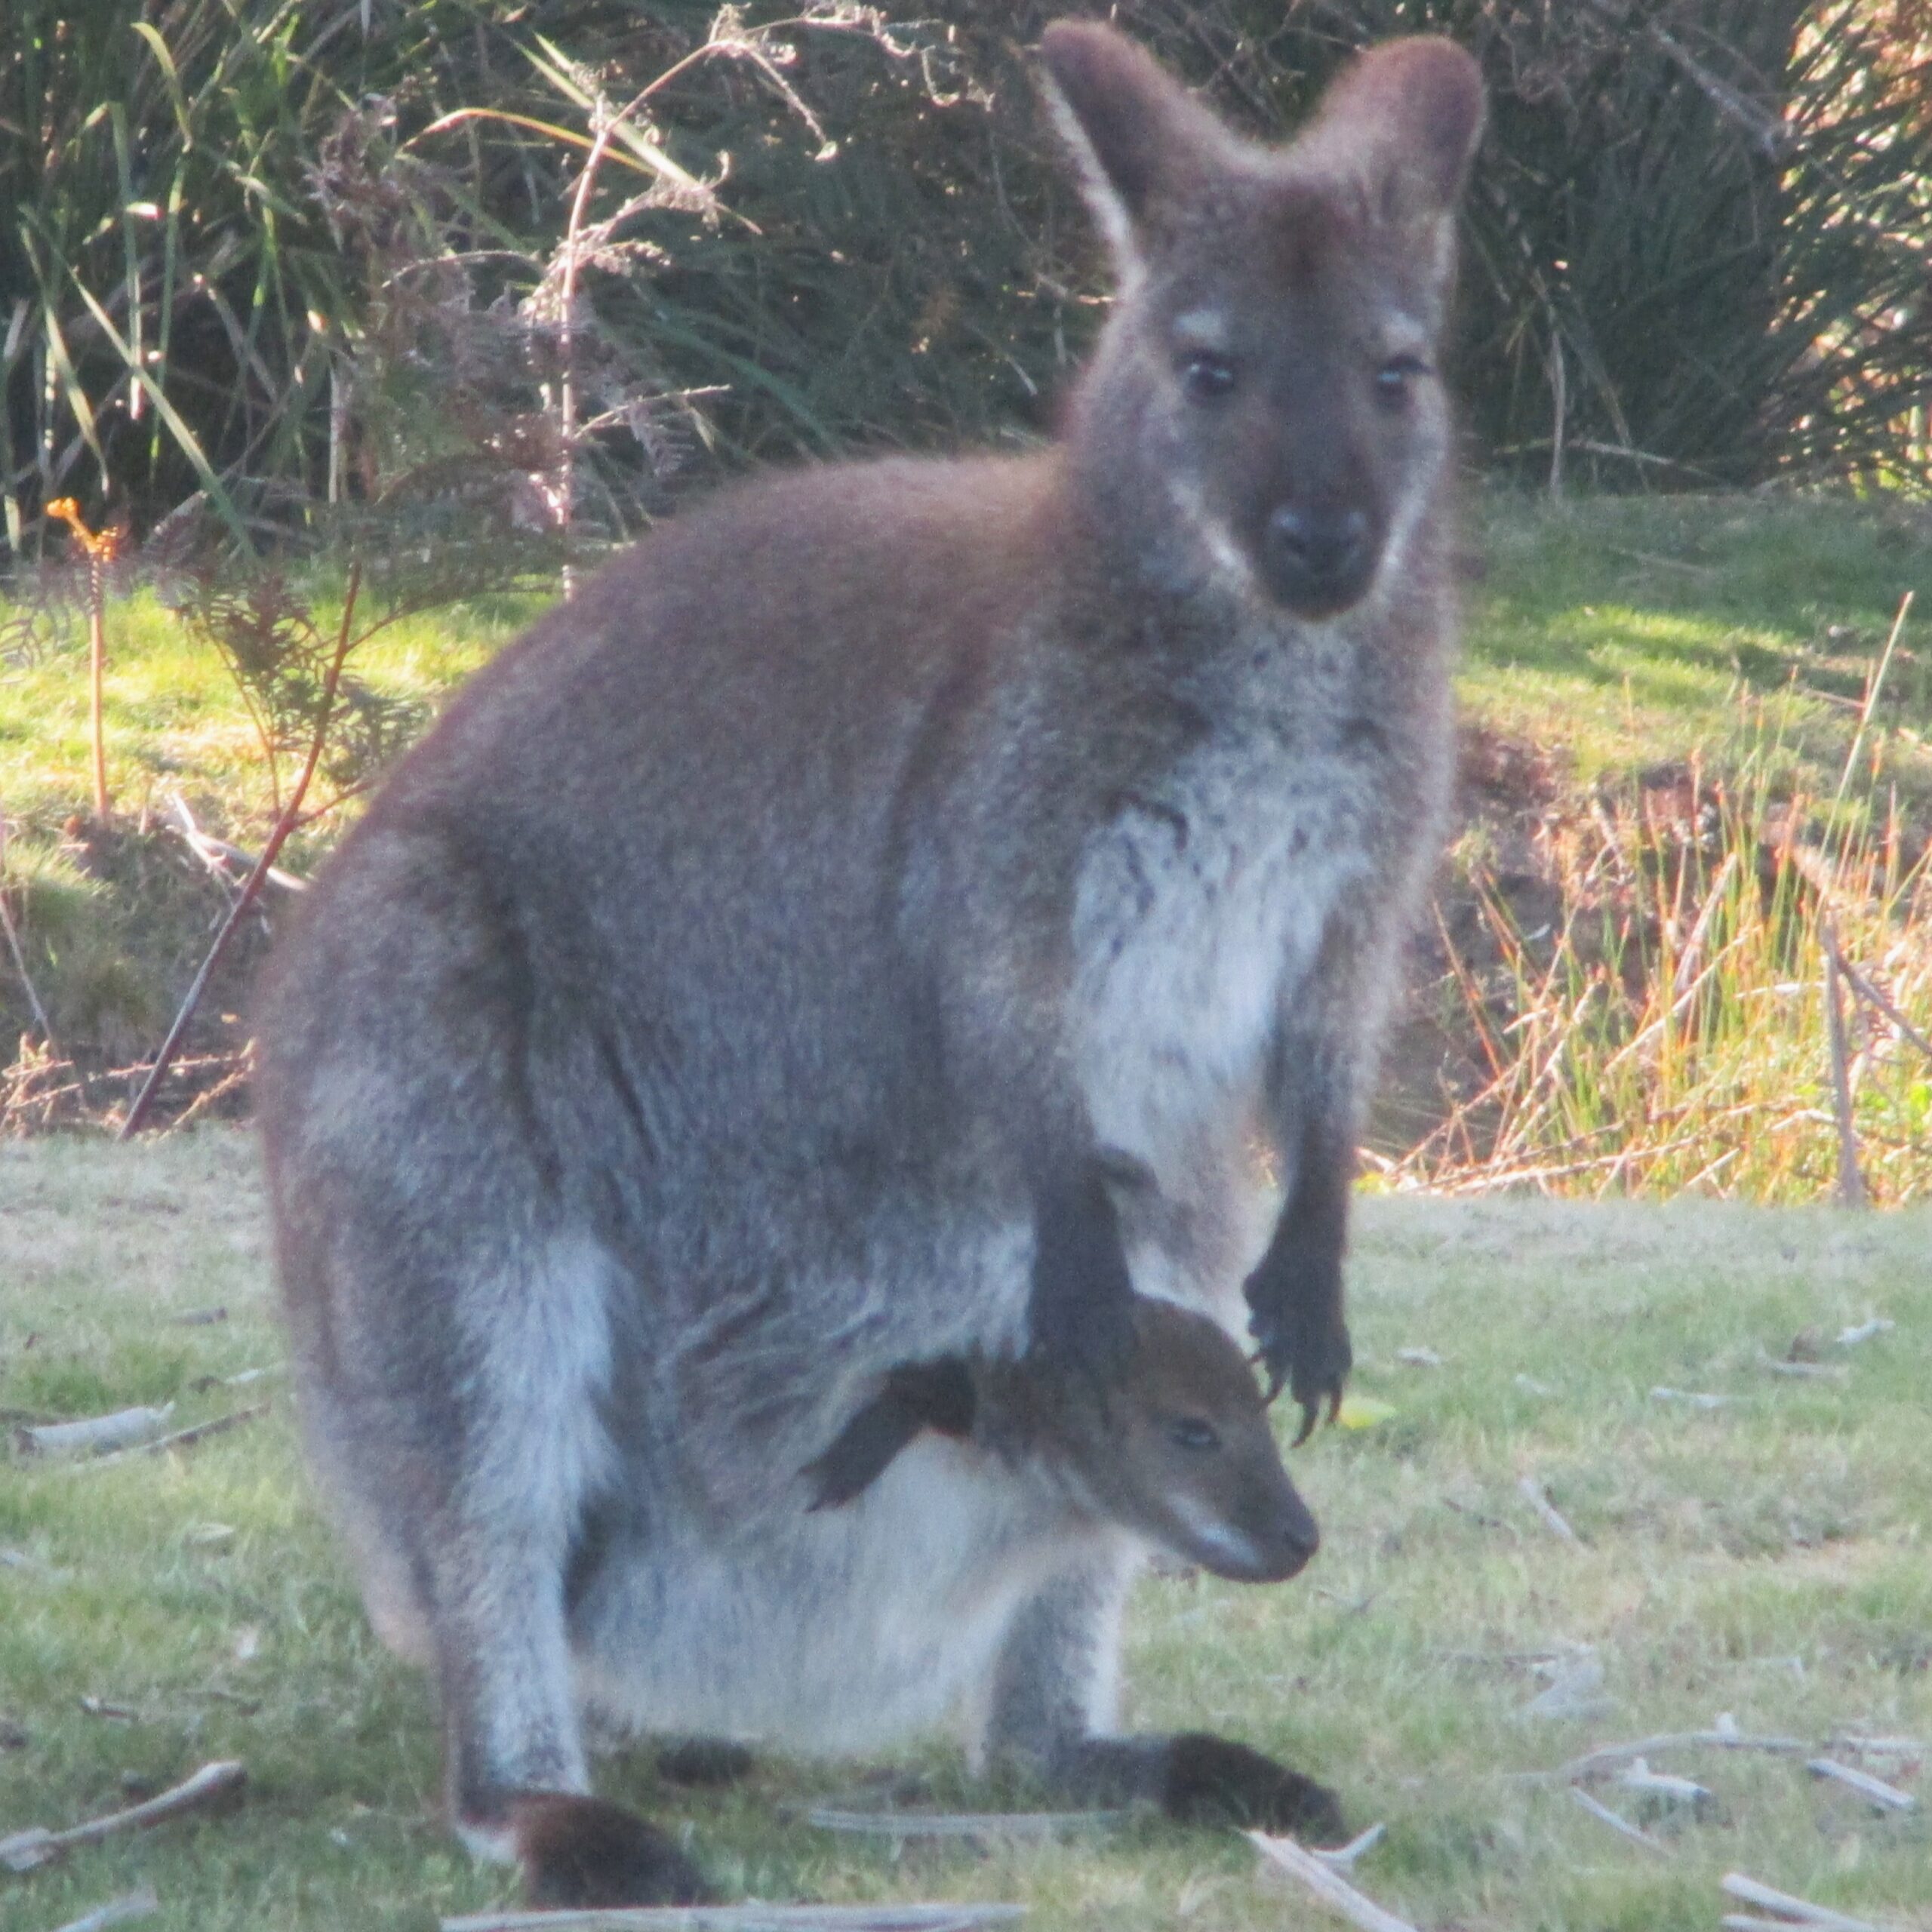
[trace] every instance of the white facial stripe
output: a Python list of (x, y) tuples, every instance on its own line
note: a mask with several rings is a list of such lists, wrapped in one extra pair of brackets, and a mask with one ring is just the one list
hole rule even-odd
[(1188, 311), (1176, 317), (1171, 326), (1175, 344), (1180, 350), (1225, 354), (1231, 346), (1231, 333), (1226, 315), (1218, 310), (1204, 309)]

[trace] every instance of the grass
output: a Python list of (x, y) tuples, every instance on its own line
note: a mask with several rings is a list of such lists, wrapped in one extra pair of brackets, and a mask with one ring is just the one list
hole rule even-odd
[[(1726, 1711), (1745, 1729), (1825, 1742), (1850, 1734), (1932, 1738), (1932, 1434), (1924, 1424), (1932, 1342), (1927, 1215), (1762, 1211), (1704, 1201), (1666, 1205), (1395, 1199), (1367, 1201), (1354, 1273), (1359, 1391), (1393, 1411), (1368, 1428), (1327, 1431), (1293, 1461), (1327, 1537), (1305, 1577), (1278, 1589), (1152, 1578), (1137, 1598), (1128, 1669), (1135, 1723), (1221, 1727), (1314, 1771), (1340, 1788), (1352, 1822), (1390, 1828), (1355, 1874), (1364, 1889), (1423, 1927), (1707, 1932), (1728, 1869), (1890, 1923), (1932, 1927), (1932, 1867), (1924, 1814), (1885, 1820), (1782, 1758), (1690, 1751), (1653, 1758), (1711, 1786), (1720, 1813), (1672, 1832), (1660, 1859), (1586, 1817), (1546, 1774), (1597, 1743), (1705, 1725)], [(0, 1720), (24, 1741), (0, 1751), (0, 1831), (73, 1823), (225, 1755), (250, 1767), (243, 1809), (83, 1850), (63, 1866), (0, 1881), (0, 1923), (42, 1932), (147, 1880), (162, 1900), (159, 1929), (412, 1927), (506, 1899), (505, 1875), (469, 1863), (436, 1820), (434, 1714), (424, 1683), (377, 1647), (300, 1472), (281, 1384), (269, 1418), (182, 1452), (75, 1472), (0, 1463)], [(0, 1147), (0, 1407), (59, 1417), (174, 1399), (180, 1424), (233, 1408), (260, 1391), (198, 1383), (278, 1361), (252, 1152), (232, 1131), (211, 1129), (128, 1149), (61, 1137)], [(600, 1788), (683, 1826), (730, 1894), (779, 1898), (999, 1897), (1026, 1903), (1036, 1927), (1239, 1932), (1321, 1920), (1261, 1878), (1239, 1840), (1140, 1822), (1100, 1838), (992, 1853), (873, 1845), (814, 1832), (781, 1807), (851, 1791), (861, 1767), (772, 1761), (722, 1793), (663, 1788), (641, 1749), (605, 1764)], [(1525, 1718), (1552, 1657), (1594, 1646), (1610, 1708), (1588, 1721)], [(955, 1754), (937, 1740), (907, 1749), (948, 1799), (971, 1800)], [(1516, 1488), (1525, 1475), (1540, 1482), (1584, 1541), (1567, 1547), (1539, 1525)], [(1800, 1380), (1768, 1370), (1795, 1341), (1835, 1374)], [(1897, 1326), (1854, 1348), (1834, 1338), (1875, 1312)], [(1657, 1386), (1727, 1397), (1712, 1411), (1653, 1397)], [(1868, 1767), (1914, 1789), (1920, 1764), (1911, 1755)], [(132, 1722), (86, 1714), (85, 1695), (131, 1708)], [(186, 1327), (171, 1318), (214, 1305), (226, 1320)], [(1423, 1347), (1442, 1365), (1407, 1367), (1397, 1351)]]
[(1780, 780), (1829, 797), (1852, 738), (1856, 712), (1905, 592), (1917, 590), (1921, 605), (1881, 695), (1879, 762), (1863, 790), (1895, 781), (1915, 804), (1932, 804), (1932, 654), (1922, 626), (1932, 620), (1931, 520), (1909, 504), (1837, 497), (1678, 497), (1549, 500), (1493, 494), (1478, 499), (1472, 535), (1486, 572), (1469, 598), (1468, 662), (1461, 689), (1466, 715), (1499, 732), (1551, 748), (1581, 784), (1620, 783), (1647, 768), (1698, 757), (1714, 770), (1743, 761), (1769, 737), (1780, 743)]

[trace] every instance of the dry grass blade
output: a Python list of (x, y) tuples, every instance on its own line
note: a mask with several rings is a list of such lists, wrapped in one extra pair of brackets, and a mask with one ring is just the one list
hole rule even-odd
[(1328, 1866), (1292, 1840), (1251, 1830), (1245, 1834), (1270, 1866), (1300, 1881), (1324, 1905), (1364, 1932), (1417, 1932), (1410, 1923), (1386, 1911), (1352, 1887)]

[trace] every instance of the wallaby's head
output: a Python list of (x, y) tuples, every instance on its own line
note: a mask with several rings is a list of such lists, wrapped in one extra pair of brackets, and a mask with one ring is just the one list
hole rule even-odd
[(1206, 1317), (1155, 1300), (1137, 1298), (1135, 1306), (1136, 1349), (1124, 1378), (1103, 1388), (1075, 1378), (1042, 1412), (1044, 1461), (1084, 1508), (1138, 1531), (1174, 1555), (1235, 1581), (1281, 1581), (1300, 1571), (1318, 1546), (1318, 1526), (1286, 1472), (1261, 1391), (1240, 1348)]
[(1450, 451), (1451, 429), (1436, 368), (1453, 266), (1454, 210), (1481, 128), (1483, 92), (1475, 61), (1449, 41), (1427, 36), (1395, 40), (1360, 55), (1329, 90), (1312, 121), (1287, 146), (1266, 146), (1238, 137), (1131, 42), (1098, 23), (1059, 22), (1041, 43), (1051, 105), (1079, 162), (1084, 190), (1115, 257), (1121, 297), (1074, 404), (1070, 433), (1077, 475), (1106, 540), (1149, 580), (1183, 593), (1214, 580), (1303, 619), (1329, 618), (1359, 603), (1394, 569), (1422, 516)]

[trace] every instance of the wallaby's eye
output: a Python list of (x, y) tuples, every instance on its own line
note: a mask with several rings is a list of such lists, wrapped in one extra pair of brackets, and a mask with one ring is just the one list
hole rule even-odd
[(1180, 1417), (1169, 1422), (1167, 1430), (1171, 1440), (1180, 1447), (1190, 1451), (1206, 1451), (1219, 1448), (1221, 1439), (1212, 1426), (1203, 1419), (1195, 1417)]
[(1198, 351), (1188, 355), (1180, 364), (1180, 375), (1183, 389), (1190, 400), (1198, 403), (1211, 403), (1224, 398), (1235, 388), (1238, 378), (1235, 365), (1227, 357), (1209, 352)]
[(1414, 382), (1432, 373), (1423, 359), (1411, 353), (1391, 357), (1377, 370), (1374, 380), (1377, 401), (1386, 408), (1398, 408), (1407, 402)]

